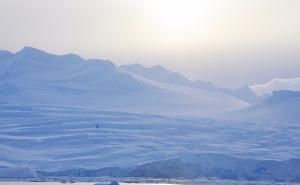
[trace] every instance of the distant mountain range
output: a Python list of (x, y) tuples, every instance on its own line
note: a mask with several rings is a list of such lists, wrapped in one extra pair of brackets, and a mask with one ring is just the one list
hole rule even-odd
[(143, 66), (140, 64), (134, 64), (130, 65), (123, 65), (119, 68), (131, 74), (137, 75), (147, 79), (159, 82), (175, 85), (188, 87), (202, 90), (207, 91), (216, 92), (231, 96), (245, 102), (250, 103), (255, 103), (261, 100), (248, 86), (244, 86), (237, 89), (228, 89), (219, 87), (211, 82), (201, 81), (200, 80), (192, 81), (188, 79), (184, 76), (179, 73), (170, 71), (159, 65), (148, 68)]
[[(148, 76), (143, 76), (126, 72), (124, 70), (125, 66), (118, 68), (111, 62), (100, 60), (85, 60), (78, 56), (73, 54), (63, 55), (53, 55), (37, 49), (26, 47), (15, 54), (5, 51), (0, 51), (0, 99), (10, 102), (32, 104), (53, 104), (95, 107), (101, 109), (134, 112), (141, 112), (171, 114), (194, 115), (210, 115), (216, 112), (242, 108), (248, 106), (248, 103), (229, 93), (224, 93), (218, 90), (214, 90), (214, 86), (208, 83), (198, 81), (194, 82), (188, 80), (180, 74), (170, 72), (161, 67), (155, 67), (149, 70)], [(155, 79), (151, 78), (151, 73), (159, 78)], [(249, 93), (249, 89), (247, 89), (245, 93)], [(159, 72), (160, 76), (156, 76)]]
[(220, 87), (212, 83), (198, 80), (194, 81), (188, 79), (179, 73), (170, 71), (159, 65), (147, 68), (139, 64), (125, 65), (117, 67), (111, 62), (106, 60), (92, 59), (86, 60), (75, 54), (59, 55), (50, 54), (41, 50), (29, 47), (24, 47), (21, 51), (14, 53), (7, 51), (0, 51), (0, 97), (2, 101), (24, 104), (34, 104), (69, 105), (87, 107), (93, 107), (98, 109), (156, 114), (177, 115), (207, 116), (212, 117), (220, 113), (237, 110), (250, 110), (253, 115), (253, 110), (263, 103), (265, 99), (271, 95), (272, 91), (278, 90), (299, 90), (299, 79), (276, 79), (264, 85), (258, 85), (246, 86), (236, 89), (228, 89)]

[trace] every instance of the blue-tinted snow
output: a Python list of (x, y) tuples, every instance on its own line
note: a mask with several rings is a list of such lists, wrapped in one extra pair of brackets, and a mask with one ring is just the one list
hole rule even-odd
[(225, 154), (230, 156), (261, 159), (272, 159), (281, 160), (300, 157), (300, 126), (296, 124), (253, 123), (182, 117), (170, 117), (92, 110), (73, 107), (53, 106), (20, 106), (2, 103), (0, 107), (0, 166), (27, 166), (39, 170), (56, 170), (76, 168), (100, 168), (110, 166), (128, 166), (172, 158), (188, 153), (216, 153)]

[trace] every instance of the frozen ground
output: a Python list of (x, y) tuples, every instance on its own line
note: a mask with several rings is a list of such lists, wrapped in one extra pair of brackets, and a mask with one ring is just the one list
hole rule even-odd
[(0, 108), (0, 166), (24, 166), (39, 170), (52, 171), (77, 168), (96, 169), (114, 166), (129, 166), (173, 158), (188, 153), (218, 153), (236, 157), (258, 159), (270, 159), (283, 160), (300, 157), (300, 125), (290, 124), (252, 123), (195, 118), (181, 117), (169, 117), (91, 110), (72, 107), (52, 106), (20, 106), (1, 103)]

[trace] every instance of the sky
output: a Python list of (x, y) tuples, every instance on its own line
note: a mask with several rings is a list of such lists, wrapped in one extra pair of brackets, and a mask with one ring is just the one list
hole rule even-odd
[(210, 81), (225, 87), (237, 87), (248, 84), (253, 84), (266, 82), (274, 78), (283, 78), (300, 77), (300, 0), (295, 0), (0, 0), (0, 49), (15, 52), (26, 46), (35, 47), (56, 54), (75, 53), (85, 58), (93, 58), (108, 59), (119, 65), (124, 64), (139, 63), (147, 66), (162, 65), (171, 70), (180, 72), (192, 79)]

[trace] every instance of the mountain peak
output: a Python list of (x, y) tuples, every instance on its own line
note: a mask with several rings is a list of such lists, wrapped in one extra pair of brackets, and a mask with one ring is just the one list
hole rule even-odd
[(156, 65), (154, 66), (153, 66), (149, 69), (160, 71), (169, 71), (161, 65)]
[(23, 49), (16, 53), (18, 55), (22, 57), (27, 56), (27, 57), (41, 59), (41, 58), (46, 59), (58, 57), (62, 60), (69, 61), (78, 61), (80, 62), (84, 60), (78, 55), (71, 53), (63, 55), (58, 55), (50, 53), (47, 52), (39, 49), (27, 46), (26, 45)]
[(46, 52), (42, 50), (27, 46), (24, 47), (24, 48), (16, 53), (18, 55), (35, 57), (48, 56), (52, 54)]
[(39, 49), (28, 46), (24, 46), (22, 50), (18, 51), (24, 53), (24, 52), (28, 53), (37, 52), (45, 52)]
[(122, 69), (129, 70), (129, 71), (133, 70), (137, 71), (135, 70), (145, 70), (146, 68), (146, 67), (138, 63), (133, 63), (135, 64), (125, 64), (120, 66), (119, 68)]
[(116, 68), (115, 64), (109, 60), (94, 59), (89, 59), (86, 61), (91, 62), (98, 65), (101, 64), (102, 67), (106, 67), (111, 69)]

